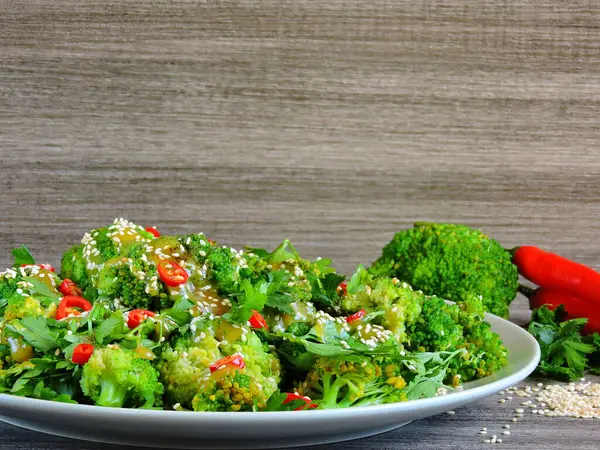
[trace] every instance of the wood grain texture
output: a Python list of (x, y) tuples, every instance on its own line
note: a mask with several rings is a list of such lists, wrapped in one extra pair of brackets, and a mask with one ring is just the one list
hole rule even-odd
[[(394, 232), (417, 220), (456, 221), (482, 228), (508, 247), (524, 243), (537, 244), (600, 268), (600, 152), (597, 147), (600, 136), (600, 6), (593, 0), (479, 1), (238, 0), (73, 1), (41, 0), (0, 2), (0, 266), (9, 265), (8, 250), (24, 241), (40, 259), (58, 264), (59, 254), (89, 229), (121, 216), (174, 233), (201, 230), (232, 245), (248, 244), (269, 246), (288, 236), (307, 257), (330, 256), (343, 272), (373, 260)], [(477, 448), (479, 425), (503, 413), (492, 398), (453, 416), (426, 419), (397, 432), (336, 448)], [(600, 430), (583, 422), (537, 418), (506, 446), (538, 448), (596, 448)], [(110, 448), (45, 437), (1, 425), (0, 448)], [(526, 321), (527, 311), (523, 298), (514, 303), (514, 321)]]

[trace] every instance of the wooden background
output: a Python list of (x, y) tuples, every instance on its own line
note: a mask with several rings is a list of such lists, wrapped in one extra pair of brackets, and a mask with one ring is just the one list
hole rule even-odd
[[(10, 264), (9, 250), (25, 241), (40, 260), (58, 264), (60, 254), (86, 231), (120, 216), (173, 233), (202, 231), (232, 245), (248, 244), (270, 246), (287, 236), (309, 257), (330, 256), (341, 271), (350, 271), (359, 263), (370, 263), (395, 232), (417, 220), (454, 221), (480, 227), (510, 248), (521, 243), (537, 244), (600, 268), (600, 149), (600, 7), (595, 0), (482, 1), (302, 0), (195, 0), (0, 1), (0, 266)], [(500, 426), (516, 405), (500, 405), (492, 398), (457, 412), (420, 421), (398, 432), (329, 448), (421, 449), (480, 448), (479, 426)], [(528, 418), (502, 445), (506, 448), (597, 448), (600, 435), (598, 423), (536, 417)], [(114, 447), (57, 439), (0, 424), (0, 449), (109, 449)], [(526, 302), (519, 298), (512, 313), (515, 321), (527, 320)]]

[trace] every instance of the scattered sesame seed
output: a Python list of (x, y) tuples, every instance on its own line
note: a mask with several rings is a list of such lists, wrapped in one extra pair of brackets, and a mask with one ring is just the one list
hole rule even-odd
[(454, 415), (456, 414), (455, 411), (452, 410), (445, 412), (449, 415)]

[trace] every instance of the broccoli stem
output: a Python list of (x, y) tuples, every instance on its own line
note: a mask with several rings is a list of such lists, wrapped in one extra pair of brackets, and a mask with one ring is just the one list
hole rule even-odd
[(111, 407), (122, 407), (126, 399), (127, 389), (117, 383), (116, 379), (112, 376), (107, 375), (102, 379), (100, 395), (96, 404), (100, 406)]

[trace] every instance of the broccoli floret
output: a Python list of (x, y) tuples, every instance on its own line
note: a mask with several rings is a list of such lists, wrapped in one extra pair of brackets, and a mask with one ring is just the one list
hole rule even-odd
[(242, 254), (233, 248), (216, 246), (216, 244), (209, 242), (207, 238), (201, 233), (199, 234), (192, 234), (179, 237), (178, 240), (184, 247), (189, 254), (193, 257), (206, 273), (205, 275), (207, 280), (215, 285), (219, 294), (225, 295), (238, 292), (240, 281), (244, 278), (251, 278), (252, 274), (248, 267), (247, 260)]
[(407, 329), (409, 348), (413, 350), (430, 351), (450, 351), (461, 347), (463, 343), (463, 328), (453, 317), (451, 310), (459, 309), (458, 305), (449, 305), (442, 299), (436, 297), (432, 297), (423, 301), (421, 314), (414, 323), (412, 323)]
[[(232, 411), (260, 409), (265, 407), (268, 397), (275, 391), (280, 380), (280, 367), (279, 360), (248, 326), (231, 323), (220, 317), (211, 318), (204, 317), (195, 319), (191, 325), (191, 332), (175, 340), (173, 345), (166, 348), (159, 359), (158, 367), (166, 389), (167, 399), (170, 404), (176, 404), (199, 411)], [(211, 372), (210, 367), (222, 358), (238, 354), (241, 355), (246, 366), (242, 369)]]
[(375, 278), (360, 266), (347, 284), (347, 294), (342, 298), (341, 305), (343, 311), (348, 315), (364, 309), (368, 313), (378, 314), (371, 322), (378, 324), (391, 331), (401, 344), (406, 337), (405, 328), (414, 322), (421, 313), (421, 304), (422, 294), (412, 290), (409, 286), (394, 279), (386, 278)]
[(173, 405), (178, 403), (186, 408), (192, 408), (192, 400), (199, 391), (199, 384), (201, 380), (210, 376), (209, 366), (223, 357), (219, 349), (219, 342), (212, 336), (205, 333), (202, 337), (199, 335), (195, 337), (191, 332), (185, 335), (176, 337), (163, 351), (157, 364), (165, 390), (166, 397), (169, 404)]
[(41, 316), (50, 317), (54, 316), (60, 294), (57, 287), (60, 283), (59, 278), (52, 272), (40, 266), (32, 265), (32, 266), (9, 269), (0, 274), (0, 304), (4, 310), (4, 319), (8, 321), (22, 318), (26, 316)]
[(253, 375), (249, 374), (244, 368), (240, 370), (232, 370), (222, 374), (218, 371), (206, 381), (201, 390), (193, 399), (192, 404), (194, 411), (211, 411), (215, 412), (228, 411), (251, 411), (264, 409), (270, 395), (276, 391), (277, 387), (267, 386), (267, 388)]
[(96, 405), (111, 407), (124, 407), (122, 406), (149, 408), (160, 405), (164, 389), (158, 378), (158, 373), (152, 366), (149, 361), (141, 358), (133, 351), (113, 345), (105, 348), (96, 348), (89, 361), (83, 366), (82, 377), (80, 383), (83, 394), (92, 399)]
[(358, 363), (323, 357), (319, 357), (316, 361), (314, 367), (308, 375), (305, 381), (299, 385), (297, 390), (300, 395), (308, 395), (320, 408), (329, 409), (374, 405), (408, 400), (403, 390), (408, 385), (400, 373), (400, 368), (397, 364), (377, 359), (366, 360), (362, 363)]
[(510, 254), (497, 242), (479, 231), (463, 225), (426, 223), (417, 223), (414, 228), (398, 232), (384, 248), (381, 257), (375, 261), (369, 270), (373, 275), (395, 277), (428, 294), (459, 302), (464, 301), (471, 295), (482, 295), (486, 310), (502, 317), (507, 317), (509, 305), (515, 298), (518, 285), (518, 275), (516, 266), (512, 264)]
[(125, 307), (133, 309), (156, 309), (161, 306), (167, 306), (167, 295), (163, 284), (158, 282), (158, 273), (156, 265), (146, 257), (145, 244), (135, 244), (129, 248), (126, 255), (119, 259), (104, 265), (97, 277), (97, 288), (102, 295), (119, 299)]
[(462, 382), (490, 375), (508, 364), (508, 352), (499, 335), (493, 332), (489, 323), (485, 321), (485, 310), (482, 300), (472, 295), (465, 302), (450, 310), (455, 320), (463, 329), (465, 345), (463, 346), (468, 352), (451, 363), (447, 372), (451, 375), (459, 375)]
[(408, 329), (407, 349), (414, 351), (428, 352), (466, 350), (463, 354), (451, 361), (448, 367), (446, 381), (454, 385), (487, 376), (498, 370), (507, 364), (507, 351), (498, 335), (491, 331), (491, 325), (483, 319), (485, 312), (482, 302), (479, 298), (473, 297), (460, 304), (447, 304), (441, 299), (434, 297), (428, 298), (423, 296), (423, 313)]
[(83, 255), (84, 244), (79, 244), (72, 247), (64, 253), (61, 262), (61, 277), (70, 279), (73, 281), (83, 290), (91, 286), (91, 281), (87, 269), (87, 262)]

